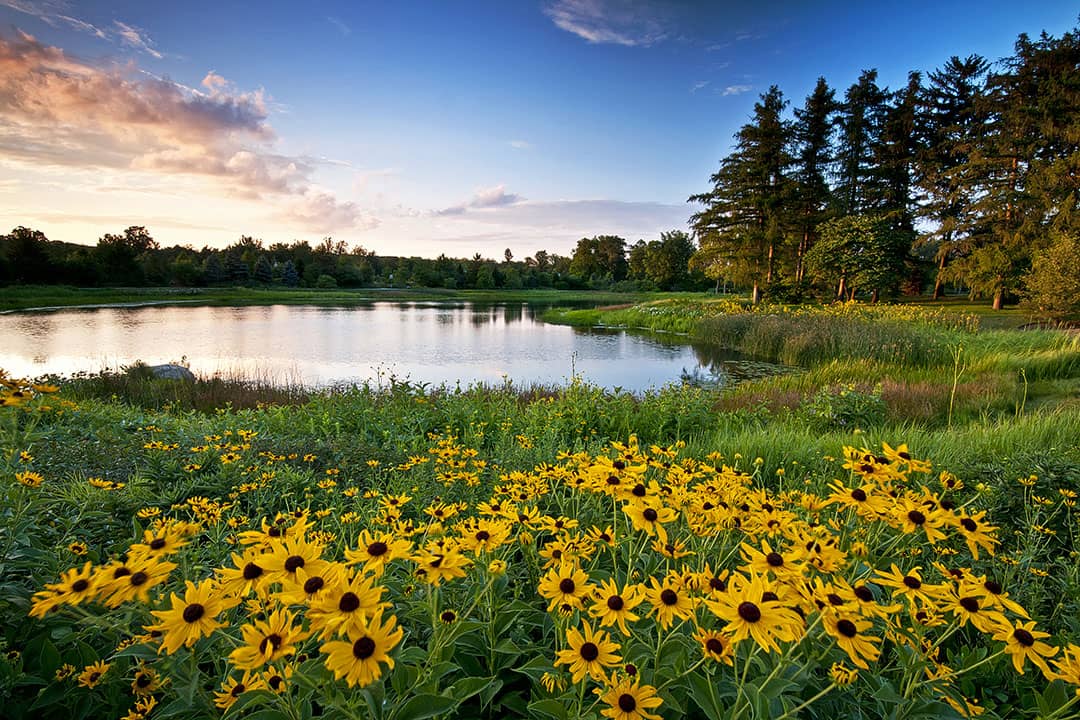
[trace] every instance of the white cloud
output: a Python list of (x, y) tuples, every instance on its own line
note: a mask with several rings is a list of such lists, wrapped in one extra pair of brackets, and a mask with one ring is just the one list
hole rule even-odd
[(117, 34), (123, 44), (148, 54), (158, 59), (162, 59), (163, 55), (153, 47), (153, 43), (144, 31), (140, 29), (117, 20), (114, 20), (114, 24), (117, 28)]
[(698, 81), (693, 84), (690, 90), (692, 94), (697, 92), (707, 87), (710, 83), (710, 81), (706, 80), (704, 81)]
[(483, 209), (498, 208), (513, 205), (521, 202), (525, 199), (519, 195), (505, 192), (505, 186), (500, 184), (489, 188), (478, 189), (471, 199), (463, 203), (433, 212), (434, 215), (460, 215), (465, 213), (470, 209)]
[(338, 18), (333, 16), (327, 16), (326, 20), (334, 26), (341, 34), (344, 38), (352, 34), (352, 29), (344, 22)]
[(522, 150), (529, 149), (533, 146), (527, 141), (517, 139), (519, 140), (510, 140), (508, 143), (512, 148)]
[(638, 46), (650, 46), (667, 38), (670, 34), (661, 9), (639, 0), (557, 0), (543, 9), (557, 27), (594, 44), (613, 44), (631, 47)]
[(752, 86), (745, 84), (737, 84), (735, 85), (731, 85), (724, 87), (720, 94), (723, 96), (730, 96), (743, 94), (752, 90)]

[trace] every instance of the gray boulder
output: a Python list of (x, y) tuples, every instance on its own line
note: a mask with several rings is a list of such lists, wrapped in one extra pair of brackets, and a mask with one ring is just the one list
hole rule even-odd
[(187, 368), (183, 366), (174, 364), (162, 364), (158, 365), (148, 366), (148, 369), (156, 378), (163, 379), (189, 381), (195, 381), (195, 375)]

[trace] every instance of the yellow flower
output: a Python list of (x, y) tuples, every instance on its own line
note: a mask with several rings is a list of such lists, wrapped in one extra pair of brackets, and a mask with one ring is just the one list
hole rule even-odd
[(838, 645), (847, 653), (853, 664), (862, 669), (869, 669), (866, 660), (876, 661), (880, 654), (880, 648), (874, 643), (880, 643), (880, 638), (862, 634), (874, 624), (855, 615), (848, 616), (829, 612), (822, 615), (824, 627), (829, 634), (836, 639)]
[(594, 587), (589, 582), (589, 576), (574, 563), (570, 562), (563, 562), (559, 566), (551, 568), (541, 579), (537, 592), (544, 598), (549, 600), (548, 611), (552, 612), (565, 604), (578, 609), (583, 609), (583, 600), (590, 595)]
[(1047, 633), (1035, 630), (1035, 622), (1031, 621), (1026, 623), (1020, 622), (1013, 626), (1006, 622), (992, 638), (1006, 643), (1005, 652), (1011, 656), (1014, 667), (1019, 674), (1024, 674), (1023, 668), (1025, 660), (1029, 659), (1047, 676), (1052, 675), (1045, 658), (1051, 658), (1057, 653), (1058, 649), (1040, 640), (1051, 636)]
[(694, 604), (689, 595), (669, 578), (665, 578), (662, 584), (655, 578), (649, 578), (650, 587), (646, 588), (645, 593), (648, 600), (653, 607), (652, 614), (656, 615), (662, 628), (666, 630), (671, 626), (676, 617), (685, 620), (690, 619), (694, 613)]
[(623, 661), (617, 653), (620, 648), (616, 643), (609, 641), (607, 633), (599, 630), (594, 633), (589, 624), (584, 623), (584, 635), (575, 628), (568, 629), (566, 637), (569, 649), (557, 651), (555, 665), (568, 665), (574, 683), (579, 682), (587, 675), (600, 682), (605, 681), (605, 668), (615, 666)]
[(78, 684), (83, 687), (90, 688), (96, 687), (101, 681), (103, 677), (111, 665), (102, 661), (99, 661), (86, 667), (78, 677)]
[(737, 643), (749, 637), (768, 652), (779, 651), (778, 641), (791, 642), (801, 635), (802, 619), (776, 599), (767, 599), (763, 577), (753, 574), (748, 577), (735, 574), (727, 591), (705, 601), (708, 608), (719, 618), (728, 622), (721, 631), (732, 637), (733, 642)]
[(392, 615), (383, 624), (381, 611), (348, 634), (349, 642), (333, 641), (321, 646), (320, 651), (327, 655), (326, 666), (334, 675), (336, 679), (344, 678), (350, 687), (364, 687), (379, 679), (382, 674), (381, 663), (385, 663), (391, 670), (394, 666), (394, 660), (388, 653), (402, 639), (403, 631), (396, 627), (396, 618)]
[(656, 693), (656, 689), (648, 685), (639, 685), (637, 678), (626, 677), (616, 682), (610, 682), (607, 691), (602, 693), (598, 690), (601, 700), (609, 706), (601, 711), (601, 715), (616, 720), (661, 720), (660, 716), (649, 711), (660, 706), (663, 701)]
[(17, 481), (27, 487), (36, 488), (40, 486), (44, 480), (43, 476), (38, 473), (30, 471), (17, 472), (15, 476)]
[(733, 653), (734, 645), (726, 636), (716, 631), (700, 628), (695, 632), (694, 637), (701, 646), (703, 655), (716, 661), (729, 665), (733, 665)]
[(190, 647), (202, 637), (208, 636), (226, 624), (215, 619), (221, 612), (234, 606), (239, 602), (238, 598), (227, 597), (217, 589), (211, 580), (206, 580), (197, 585), (190, 581), (186, 581), (186, 590), (184, 598), (180, 598), (176, 593), (171, 593), (171, 609), (163, 611), (152, 611), (152, 614), (160, 620), (158, 624), (145, 628), (150, 631), (159, 631), (163, 634), (161, 649), (170, 654), (176, 652), (181, 646)]
[(589, 608), (589, 612), (592, 617), (599, 619), (601, 628), (617, 624), (624, 635), (631, 635), (625, 622), (638, 620), (639, 616), (631, 611), (643, 601), (640, 591), (640, 586), (627, 584), (621, 592), (613, 580), (609, 579), (602, 582), (600, 586), (593, 593), (594, 602)]
[(295, 644), (309, 635), (298, 626), (294, 626), (294, 616), (286, 610), (278, 609), (270, 614), (266, 620), (257, 620), (253, 623), (240, 627), (244, 643), (230, 654), (229, 659), (238, 669), (257, 669), (270, 662), (295, 654), (296, 650)]
[(383, 573), (388, 562), (409, 557), (413, 544), (408, 540), (396, 538), (393, 533), (379, 532), (373, 533), (364, 529), (360, 534), (357, 541), (357, 550), (348, 549), (344, 552), (348, 565), (363, 564), (364, 571), (379, 575)]
[(221, 691), (215, 691), (215, 706), (223, 710), (231, 708), (236, 702), (240, 695), (246, 692), (265, 689), (264, 681), (260, 676), (250, 671), (246, 671), (240, 680), (230, 677), (223, 683)]

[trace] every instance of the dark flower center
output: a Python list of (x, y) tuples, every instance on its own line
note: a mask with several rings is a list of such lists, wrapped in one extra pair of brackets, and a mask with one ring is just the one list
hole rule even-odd
[(154, 550), (160, 550), (166, 546), (166, 540), (162, 538), (156, 538), (150, 542), (149, 547)]
[(261, 576), (264, 572), (262, 568), (253, 562), (249, 562), (243, 569), (242, 575), (245, 580), (253, 580)]
[(1016, 628), (1013, 633), (1013, 637), (1016, 639), (1018, 643), (1025, 647), (1030, 647), (1034, 644), (1035, 640), (1031, 633), (1025, 629), (1021, 628)]
[(970, 613), (974, 613), (979, 611), (980, 607), (977, 599), (973, 597), (964, 597), (959, 600), (960, 606)]
[(826, 597), (829, 603), (834, 606), (838, 606), (843, 604), (843, 599), (838, 595), (834, 593), (829, 593)]
[(195, 623), (205, 615), (205, 609), (203, 605), (199, 603), (193, 603), (187, 606), (186, 606), (182, 613), (183, 620), (188, 623)]
[(867, 495), (865, 491), (860, 488), (855, 488), (850, 494), (852, 498), (858, 502), (865, 502), (867, 499)]
[(560, 581), (559, 586), (559, 590), (564, 594), (571, 594), (575, 591), (576, 587), (575, 582), (569, 578), (565, 578)]
[(723, 653), (724, 649), (723, 643), (717, 638), (713, 637), (708, 639), (706, 642), (706, 648), (709, 653), (719, 655)]
[(348, 613), (352, 612), (359, 608), (361, 603), (359, 597), (354, 593), (350, 591), (343, 594), (339, 602), (339, 610)]
[(646, 521), (651, 522), (655, 522), (658, 517), (657, 511), (651, 508), (646, 508), (643, 512), (643, 516)]
[(778, 601), (779, 599), (778, 595), (771, 591), (767, 591), (762, 594), (762, 602), (774, 601)]
[(447, 610), (441, 613), (440, 618), (444, 623), (453, 623), (456, 619), (456, 613), (451, 610)]
[(381, 541), (377, 541), (370, 544), (367, 549), (368, 554), (374, 557), (380, 556), (386, 553), (388, 550), (387, 544)]
[(373, 655), (376, 649), (376, 643), (369, 637), (365, 636), (356, 641), (353, 645), (352, 651), (354, 656), (360, 660), (365, 660)]
[(620, 484), (620, 479), (616, 476), (612, 475), (607, 477), (606, 482), (609, 486), (616, 486)]
[(485, 530), (481, 530), (475, 534), (475, 539), (481, 542), (485, 542), (490, 539), (490, 534)]
[(138, 587), (144, 584), (149, 580), (149, 576), (144, 571), (138, 571), (130, 576), (129, 581), (132, 586)]
[(113, 578), (116, 579), (133, 574), (131, 570), (125, 566), (122, 566), (115, 569), (113, 573)]
[(143, 673), (139, 673), (135, 679), (135, 683), (138, 687), (143, 688), (147, 687), (153, 683), (153, 679), (150, 675)]
[(608, 597), (606, 603), (609, 609), (617, 612), (623, 609), (624, 605), (624, 600), (618, 595), (613, 595)]
[(77, 592), (81, 592), (85, 591), (89, 586), (89, 582), (85, 579), (81, 578), (72, 583), (71, 587), (72, 591)]
[(853, 591), (858, 599), (864, 602), (872, 602), (874, 599), (873, 593), (866, 585), (861, 585), (854, 588)]
[(664, 589), (660, 594), (660, 599), (665, 605), (672, 606), (678, 604), (678, 596), (676, 592), (670, 589)]
[(997, 582), (993, 580), (989, 580), (984, 583), (985, 589), (992, 594), (997, 595), (1001, 594), (1003, 590), (1002, 586)]
[(284, 568), (286, 572), (293, 573), (299, 568), (305, 566), (305, 558), (298, 555), (294, 555), (287, 558), (284, 564)]
[(625, 713), (630, 713), (635, 711), (637, 704), (635, 697), (632, 694), (624, 693), (619, 696), (617, 703), (620, 710)]
[(259, 645), (259, 650), (261, 654), (266, 654), (268, 645), (271, 648), (271, 652), (276, 651), (281, 645), (283, 641), (280, 635), (274, 633), (262, 639)]
[(306, 580), (304, 584), (303, 589), (306, 594), (312, 594), (318, 591), (324, 587), (325, 582), (323, 578), (319, 576), (315, 576)]
[(599, 655), (599, 648), (594, 643), (586, 642), (581, 647), (579, 651), (580, 656), (587, 662), (593, 662)]
[(767, 564), (773, 567), (780, 567), (784, 565), (784, 561), (783, 557), (779, 554), (775, 552), (770, 552), (766, 557)]
[(232, 690), (230, 694), (234, 697), (237, 697), (242, 694), (246, 691), (246, 686), (242, 683), (237, 683)]
[(969, 518), (963, 518), (960, 522), (961, 526), (969, 532), (975, 532), (977, 527), (976, 522)]
[(711, 589), (717, 591), (722, 592), (726, 590), (727, 584), (725, 580), (718, 578), (714, 577), (709, 579), (709, 584)]
[(743, 602), (738, 606), (737, 611), (740, 618), (747, 622), (755, 623), (761, 620), (761, 612), (757, 605), (751, 602)]
[(922, 582), (918, 578), (911, 576), (905, 576), (903, 579), (903, 584), (910, 589), (917, 590), (921, 588)]
[(282, 532), (279, 528), (275, 527), (271, 527), (267, 532), (268, 536), (276, 538), (281, 536)]
[(276, 691), (280, 687), (284, 680), (281, 676), (275, 675), (267, 679), (267, 683), (272, 689)]
[(616, 470), (622, 470), (626, 467), (625, 463), (621, 460), (615, 460), (612, 464)]
[(912, 510), (907, 513), (908, 518), (914, 525), (921, 525), (925, 523), (926, 519), (925, 515), (921, 512), (917, 510)]
[[(646, 489), (644, 485), (639, 483), (631, 490), (631, 494), (637, 497), (644, 497), (646, 494)], [(652, 512), (655, 514), (655, 511)]]
[(840, 619), (837, 624), (837, 630), (846, 637), (853, 638), (857, 633), (857, 629), (854, 623), (846, 619)]

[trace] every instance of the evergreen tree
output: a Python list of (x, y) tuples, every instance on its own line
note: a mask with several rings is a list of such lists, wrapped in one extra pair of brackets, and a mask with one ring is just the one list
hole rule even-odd
[(273, 268), (269, 260), (264, 256), (260, 256), (256, 262), (253, 271), (253, 277), (255, 281), (264, 284), (269, 284), (273, 283)]
[(300, 276), (295, 265), (291, 260), (287, 260), (284, 265), (282, 271), (282, 283), (288, 287), (297, 287), (300, 282)]
[(214, 285), (219, 284), (225, 281), (226, 275), (225, 269), (217, 252), (211, 251), (204, 263), (203, 273), (205, 281), (208, 285)]
[(828, 218), (832, 195), (827, 178), (833, 161), (831, 142), (833, 131), (833, 117), (838, 107), (833, 90), (829, 88), (824, 78), (818, 78), (814, 91), (807, 98), (804, 107), (796, 110), (792, 133), (795, 146), (795, 160), (790, 171), (794, 182), (794, 208), (797, 239), (794, 278), (798, 284), (804, 277), (804, 256), (817, 239), (817, 227)]
[(753, 120), (737, 131), (735, 151), (721, 162), (720, 170), (710, 178), (713, 190), (688, 199), (706, 206), (690, 218), (700, 248), (696, 255), (695, 266), (705, 270), (707, 275), (719, 278), (721, 273), (734, 281), (752, 286), (754, 303), (760, 301), (762, 285), (773, 281), (777, 262), (777, 253), (783, 242), (788, 223), (786, 205), (791, 195), (791, 184), (784, 171), (792, 164), (788, 149), (791, 131), (790, 123), (782, 119), (785, 102), (779, 89), (774, 85), (755, 103)]
[(888, 93), (877, 85), (877, 70), (871, 69), (862, 71), (858, 81), (847, 90), (838, 121), (839, 131), (839, 141), (837, 149), (837, 178), (834, 192), (841, 214), (856, 214), (877, 211), (882, 203), (882, 194), (880, 172), (875, 162), (885, 118)]
[(941, 68), (930, 73), (927, 86), (921, 91), (920, 102), (923, 125), (916, 167), (916, 181), (921, 197), (920, 214), (930, 225), (918, 242), (936, 246), (935, 256), (938, 266), (933, 295), (936, 300), (942, 293), (946, 265), (958, 246), (966, 242), (967, 212), (978, 189), (970, 163), (972, 152), (982, 136), (986, 121), (983, 98), (989, 63), (979, 55), (970, 55), (963, 59), (953, 55)]

